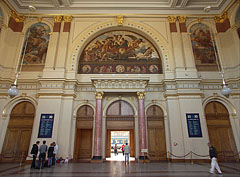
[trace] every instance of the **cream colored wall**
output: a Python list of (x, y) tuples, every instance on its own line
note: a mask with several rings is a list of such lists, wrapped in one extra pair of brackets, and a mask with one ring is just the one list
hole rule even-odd
[[(150, 105), (155, 104), (161, 106), (165, 113), (165, 125), (167, 150), (176, 155), (184, 155), (190, 151), (203, 155), (209, 154), (206, 143), (209, 141), (204, 112), (205, 101), (213, 97), (215, 101), (220, 100), (228, 108), (230, 115), (230, 119), (238, 151), (240, 150), (240, 119), (239, 72), (240, 68), (239, 53), (239, 39), (236, 32), (236, 28), (233, 27), (223, 34), (216, 35), (218, 45), (223, 62), (226, 78), (232, 88), (232, 95), (227, 99), (222, 96), (220, 92), (221, 84), (221, 78), (218, 72), (197, 72), (195, 66), (189, 34), (177, 32), (170, 33), (169, 24), (167, 17), (161, 16), (148, 17), (143, 15), (139, 16), (130, 15), (125, 17), (122, 25), (118, 24), (115, 16), (100, 15), (96, 16), (73, 16), (70, 33), (62, 32), (63, 28), (63, 21), (62, 23), (61, 32), (52, 32), (49, 44), (45, 67), (42, 72), (22, 72), (19, 81), (20, 95), (25, 92), (28, 99), (36, 100), (36, 113), (30, 146), (38, 139), (37, 137), (41, 113), (55, 113), (53, 134), (51, 139), (47, 139), (47, 144), (56, 141), (59, 145), (59, 152), (58, 156), (66, 156), (73, 157), (74, 148), (76, 120), (74, 116), (80, 105), (90, 104), (94, 109), (96, 102), (94, 93), (95, 89), (90, 79), (95, 77), (104, 78), (129, 78), (129, 75), (119, 74), (87, 75), (81, 74), (77, 74), (78, 62), (81, 53), (86, 45), (97, 36), (105, 32), (115, 30), (126, 30), (138, 33), (146, 38), (153, 43), (161, 55), (163, 68), (163, 74), (147, 75), (140, 75), (134, 74), (130, 76), (139, 79), (149, 77), (149, 83), (146, 89), (145, 104), (146, 108)], [(0, 122), (0, 152), (2, 147), (9, 119), (9, 115), (13, 106), (17, 104), (19, 96), (11, 100), (6, 94), (8, 89), (15, 78), (15, 70), (19, 57), (21, 46), (23, 42), (24, 34), (14, 32), (9, 28), (3, 28), (0, 37), (0, 109), (1, 113)], [(203, 137), (201, 138), (189, 138), (187, 130), (186, 113), (199, 113)], [(136, 114), (135, 125), (135, 133), (136, 157), (138, 157), (138, 123)], [(105, 152), (106, 130), (103, 123), (102, 135), (103, 139), (102, 152), (104, 158)], [(198, 16), (187, 19), (187, 25), (188, 29), (197, 21)], [(213, 19), (203, 19), (203, 23), (209, 24), (210, 27), (214, 28), (214, 24)], [(42, 18), (53, 29), (53, 18)], [(114, 97), (109, 100), (103, 99), (103, 108), (111, 101)], [(137, 109), (137, 100), (128, 99)], [(6, 106), (8, 111), (7, 116), (4, 115), (3, 111)], [(116, 89), (116, 95), (123, 91)], [(27, 26), (34, 22), (30, 21)], [(24, 27), (24, 32), (28, 29)], [(179, 32), (178, 21), (177, 26)]]

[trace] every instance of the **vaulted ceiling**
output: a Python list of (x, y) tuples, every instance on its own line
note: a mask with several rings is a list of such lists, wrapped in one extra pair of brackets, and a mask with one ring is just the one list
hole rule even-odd
[(202, 10), (209, 5), (211, 8), (210, 14), (219, 14), (221, 13), (236, 0), (3, 0), (7, 3), (14, 8), (17, 12), (22, 13), (28, 13), (28, 6), (32, 5), (37, 8), (35, 13), (42, 14), (98, 14), (103, 13), (107, 14), (111, 13), (116, 14), (207, 14)]

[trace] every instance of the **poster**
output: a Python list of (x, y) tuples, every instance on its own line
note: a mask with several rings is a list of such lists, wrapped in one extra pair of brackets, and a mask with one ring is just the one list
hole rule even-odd
[(187, 113), (186, 116), (187, 120), (187, 124), (189, 137), (202, 137), (202, 134), (200, 120), (199, 113)]
[(52, 133), (54, 120), (54, 114), (41, 114), (40, 122), (39, 127), (38, 138), (50, 138), (52, 137)]

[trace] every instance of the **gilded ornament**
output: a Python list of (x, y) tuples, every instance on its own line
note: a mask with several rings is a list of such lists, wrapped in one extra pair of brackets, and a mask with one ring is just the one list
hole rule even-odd
[(178, 19), (174, 16), (168, 16), (168, 19), (169, 23), (176, 23), (176, 19)]
[(26, 17), (23, 15), (21, 16), (19, 15), (14, 11), (12, 9), (11, 13), (11, 17), (17, 22), (24, 22), (24, 21)]
[(96, 98), (97, 99), (102, 99), (104, 92), (95, 92)]
[(180, 24), (181, 23), (185, 23), (186, 21), (186, 16), (178, 16), (177, 18)]
[(214, 17), (215, 23), (222, 23), (228, 18), (228, 14), (229, 13), (225, 12), (220, 16), (216, 16)]
[(201, 23), (203, 21), (201, 20), (203, 19), (199, 18), (197, 19), (198, 23)]
[(144, 92), (137, 92), (138, 99), (144, 99), (144, 97), (146, 93)]
[(72, 20), (72, 16), (64, 16), (63, 19), (64, 17), (64, 22), (71, 22)]
[(54, 16), (54, 22), (61, 22), (63, 18), (63, 16)]
[(123, 16), (117, 16), (117, 21), (118, 25), (123, 25), (123, 20), (124, 20)]
[(42, 17), (38, 17), (38, 22), (41, 23), (43, 19)]

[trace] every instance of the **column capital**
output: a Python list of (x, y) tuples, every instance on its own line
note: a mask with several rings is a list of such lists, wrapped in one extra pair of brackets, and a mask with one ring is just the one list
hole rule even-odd
[(177, 18), (180, 24), (181, 23), (185, 23), (186, 21), (186, 16), (178, 16)]
[(56, 23), (60, 23), (62, 21), (63, 17), (64, 16), (54, 16), (54, 22)]
[(225, 12), (220, 16), (216, 16), (214, 17), (215, 23), (222, 23), (228, 18), (228, 14), (229, 13)]
[(168, 19), (169, 23), (176, 23), (176, 21), (177, 17), (175, 16), (168, 16)]
[(96, 98), (97, 99), (102, 99), (104, 92), (95, 92)]
[(24, 21), (26, 17), (23, 15), (22, 16), (18, 14), (14, 11), (12, 9), (11, 13), (11, 17), (16, 21), (14, 22), (24, 22)]
[(137, 92), (138, 99), (144, 99), (144, 98), (146, 94), (145, 92)]
[(71, 22), (72, 20), (72, 16), (65, 16), (63, 17), (64, 21), (65, 22)]

